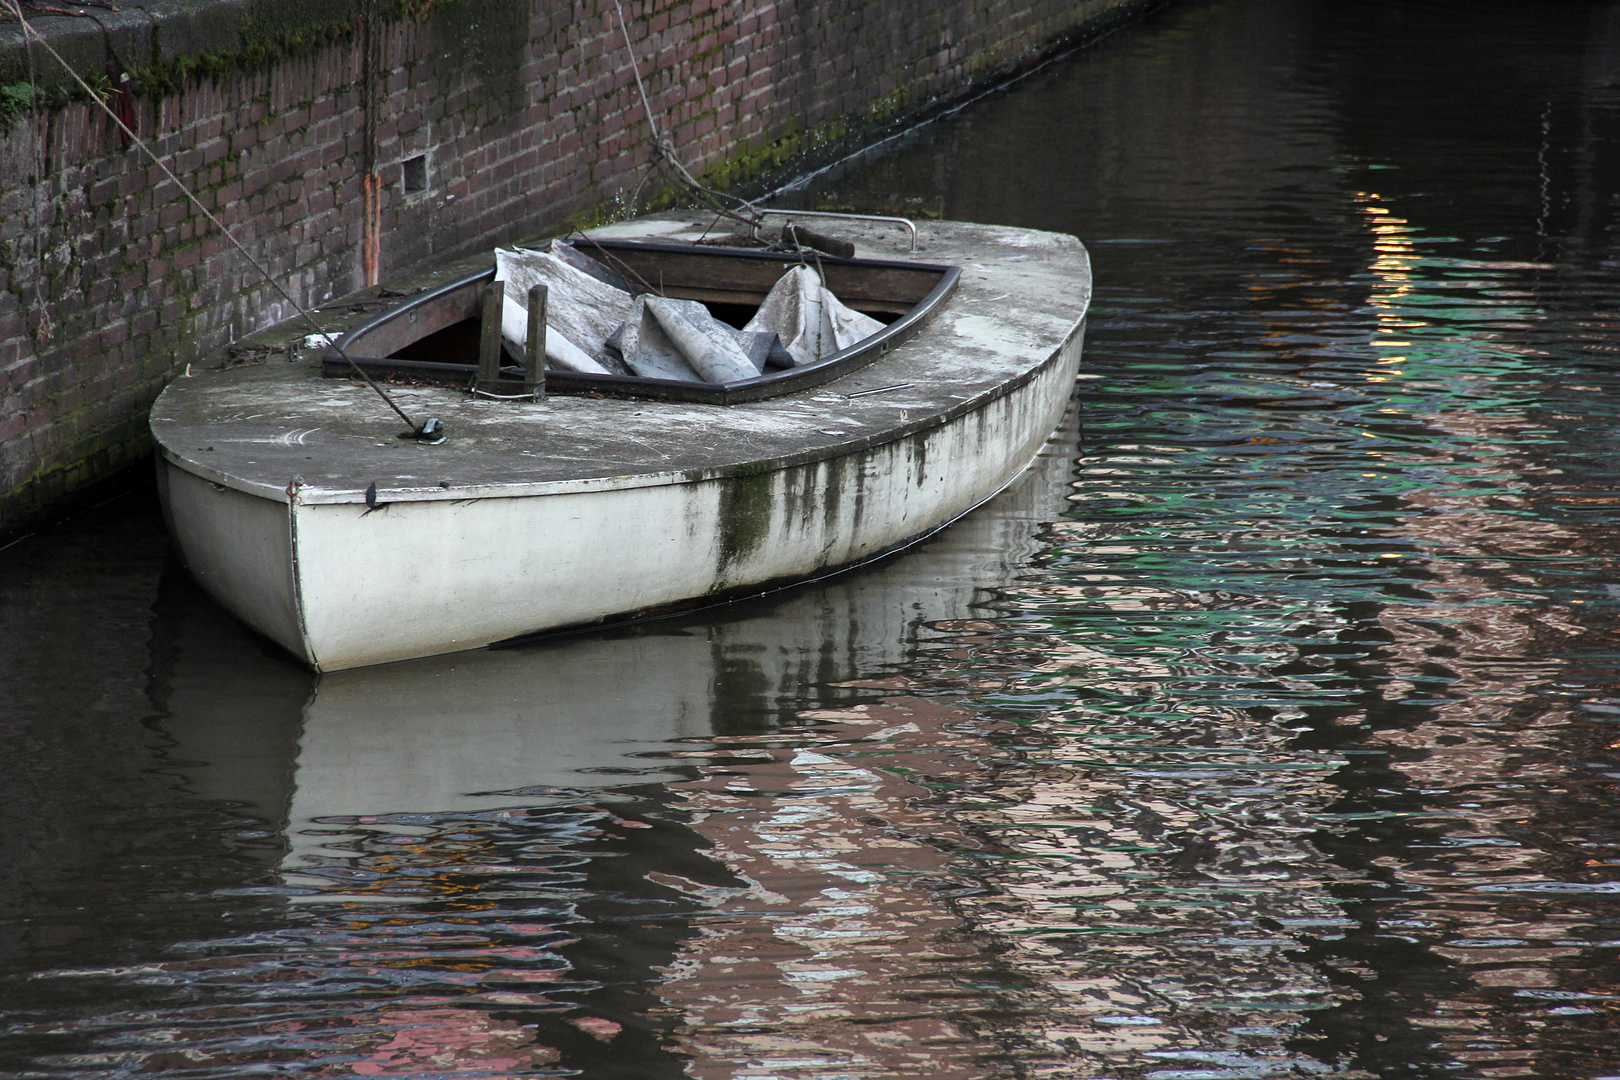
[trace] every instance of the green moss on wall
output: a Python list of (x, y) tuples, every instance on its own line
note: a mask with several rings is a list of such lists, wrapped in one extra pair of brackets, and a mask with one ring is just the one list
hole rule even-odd
[(28, 81), (0, 85), (0, 134), (8, 131), (16, 118), (34, 106), (37, 95), (33, 86)]
[[(339, 22), (284, 31), (268, 30), (247, 40), (239, 50), (207, 52), (196, 55), (183, 55), (166, 60), (156, 59), (149, 65), (136, 67), (130, 74), (136, 95), (155, 100), (182, 91), (190, 84), (222, 80), (237, 73), (266, 69), (289, 57), (312, 55), (324, 47), (352, 39), (362, 27), (362, 20), (356, 15)], [(155, 42), (154, 53), (159, 51)]]
[(704, 172), (701, 178), (708, 186), (725, 189), (756, 178), (770, 169), (781, 167), (804, 154), (829, 146), (845, 138), (850, 130), (848, 119), (840, 117), (819, 124), (804, 132), (799, 131), (796, 124), (790, 120), (781, 136), (755, 149), (744, 147)]

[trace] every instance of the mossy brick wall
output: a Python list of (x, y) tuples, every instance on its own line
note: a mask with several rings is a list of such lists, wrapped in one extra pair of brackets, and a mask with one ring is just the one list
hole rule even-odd
[[(0, 532), (149, 453), (145, 413), (168, 379), (243, 335), (291, 314), (285, 302), (137, 149), (125, 149), (110, 121), (86, 102), (63, 101), (64, 72), (36, 46), (31, 63), (16, 25), (0, 23), (0, 87), (32, 81), (53, 97), (49, 105), (13, 116), (0, 139)], [(388, 0), (382, 6), (375, 153), (382, 179), (381, 272), (386, 276), (619, 211), (647, 176), (654, 153), (611, 0)], [(102, 72), (109, 52), (133, 73), (141, 133), (222, 221), (303, 304), (315, 306), (362, 286), (364, 140), (362, 0), (154, 0), (91, 19), (41, 18), (36, 23), (82, 72)], [(718, 184), (733, 183), (947, 99), (1141, 3), (1137, 0), (780, 0), (756, 4), (703, 0), (624, 0), (624, 12), (655, 112), (687, 166)], [(425, 155), (427, 188), (405, 192), (402, 162)]]

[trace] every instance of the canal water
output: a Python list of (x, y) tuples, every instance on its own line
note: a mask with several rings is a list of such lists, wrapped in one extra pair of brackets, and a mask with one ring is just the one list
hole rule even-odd
[(1185, 0), (812, 182), (795, 197), (823, 205), (886, 204), (1079, 234), (1092, 250), (1099, 287), (1071, 417), (1035, 468), (993, 503), (915, 551), (854, 573), (710, 614), (561, 641), (314, 678), (232, 622), (173, 563), (150, 494), (136, 491), (0, 553), (0, 1076), (41, 1078), (306, 1076), (675, 1078), (1146, 1078), (1620, 1076), (1620, 260), (1620, 3), (1421, 0)]

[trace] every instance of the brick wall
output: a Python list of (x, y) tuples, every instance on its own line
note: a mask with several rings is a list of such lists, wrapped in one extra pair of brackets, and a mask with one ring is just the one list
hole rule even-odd
[[(315, 305), (366, 284), (366, 163), (381, 180), (374, 224), (381, 278), (621, 210), (635, 197), (654, 157), (612, 0), (368, 0), (349, 0), (286, 6), (300, 21), (265, 25), (266, 0), (151, 0), (99, 19), (40, 18), (36, 23), (81, 71), (102, 71), (109, 55), (135, 74), (130, 101), (144, 136), (206, 204), (302, 304)], [(0, 138), (0, 534), (148, 453), (145, 411), (172, 375), (245, 334), (291, 314), (285, 302), (137, 149), (126, 149), (110, 121), (87, 103), (59, 103), (17, 115)], [(966, 91), (1140, 4), (1140, 0), (622, 0), (653, 108), (687, 166), (721, 184), (794, 163)], [(63, 72), (35, 46), (31, 65), (15, 23), (0, 23), (0, 85), (66, 86)], [(425, 158), (425, 186), (407, 191), (405, 161)], [(656, 179), (638, 191), (643, 200), (664, 186)]]

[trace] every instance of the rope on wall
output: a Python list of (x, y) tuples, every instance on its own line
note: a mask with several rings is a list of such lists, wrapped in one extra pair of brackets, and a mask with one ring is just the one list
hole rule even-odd
[(677, 182), (697, 199), (724, 216), (755, 228), (763, 222), (763, 218), (755, 212), (752, 202), (706, 187), (692, 175), (676, 154), (672, 140), (659, 129), (640, 71), (635, 50), (631, 40), (620, 0), (614, 0), (614, 5), (632, 71), (649, 127), (649, 137), (657, 153), (670, 168)]

